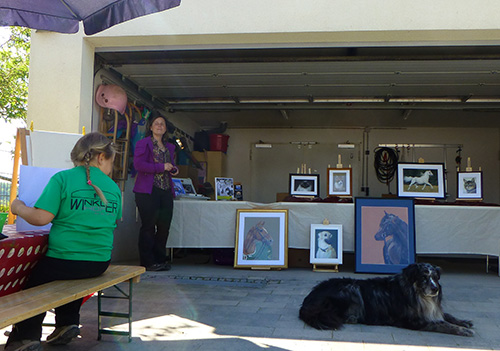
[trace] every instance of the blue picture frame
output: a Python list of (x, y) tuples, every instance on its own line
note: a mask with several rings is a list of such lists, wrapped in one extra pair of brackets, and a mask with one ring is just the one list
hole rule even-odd
[(415, 236), (415, 208), (413, 199), (397, 198), (365, 198), (357, 197), (355, 201), (355, 273), (399, 273), (403, 268), (416, 261)]

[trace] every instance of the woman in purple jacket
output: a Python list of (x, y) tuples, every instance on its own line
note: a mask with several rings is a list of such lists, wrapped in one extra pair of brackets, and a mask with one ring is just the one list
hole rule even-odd
[(139, 236), (139, 245), (140, 263), (149, 271), (162, 271), (170, 269), (170, 265), (167, 261), (166, 247), (173, 211), (174, 188), (171, 176), (177, 175), (179, 171), (175, 165), (174, 158), (175, 146), (168, 142), (167, 123), (166, 118), (160, 115), (152, 115), (148, 121), (145, 138), (137, 142), (134, 153), (134, 166), (138, 173), (134, 187), (135, 199), (141, 219), (141, 226)]

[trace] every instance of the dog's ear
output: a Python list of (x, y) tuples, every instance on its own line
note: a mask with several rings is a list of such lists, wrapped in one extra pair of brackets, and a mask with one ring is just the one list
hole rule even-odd
[(407, 279), (407, 280), (411, 282), (417, 280), (419, 273), (419, 269), (417, 264), (415, 263), (408, 265), (407, 267), (403, 269), (402, 273)]
[(439, 279), (440, 279), (441, 273), (441, 268), (439, 266), (433, 265), (434, 268), (437, 274), (438, 278)]

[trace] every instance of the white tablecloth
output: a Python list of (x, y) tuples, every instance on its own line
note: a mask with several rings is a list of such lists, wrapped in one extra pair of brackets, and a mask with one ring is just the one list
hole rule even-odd
[[(179, 248), (215, 248), (234, 247), (236, 231), (236, 209), (288, 209), (288, 248), (310, 249), (310, 224), (322, 224), (324, 219), (328, 219), (330, 224), (343, 224), (343, 252), (354, 252), (355, 233), (354, 224), (354, 203), (318, 203), (286, 202), (266, 204), (238, 201), (216, 201), (176, 200), (174, 206), (174, 214), (167, 246)], [(500, 248), (500, 207), (475, 206), (415, 205), (416, 239), (416, 250), (418, 254), (475, 254), (499, 256)]]

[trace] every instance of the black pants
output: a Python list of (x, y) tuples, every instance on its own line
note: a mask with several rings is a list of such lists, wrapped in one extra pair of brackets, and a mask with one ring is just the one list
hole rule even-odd
[(164, 190), (154, 187), (151, 194), (139, 193), (135, 193), (135, 199), (141, 219), (141, 225), (138, 242), (140, 258), (140, 264), (146, 268), (157, 263), (161, 264), (167, 262), (166, 245), (173, 213), (173, 196), (170, 189)]
[[(108, 267), (110, 262), (79, 261), (65, 260), (48, 257), (43, 257), (34, 268), (30, 275), (24, 288), (26, 289), (57, 280), (80, 279), (95, 277), (100, 275), (105, 272)], [(24, 340), (40, 340), (42, 333), (42, 324), (45, 317), (46, 313), (41, 314), (33, 317), (14, 325), (8, 342)], [(62, 306), (55, 308), (56, 320), (56, 327), (80, 324), (80, 309), (83, 299), (79, 299)]]

